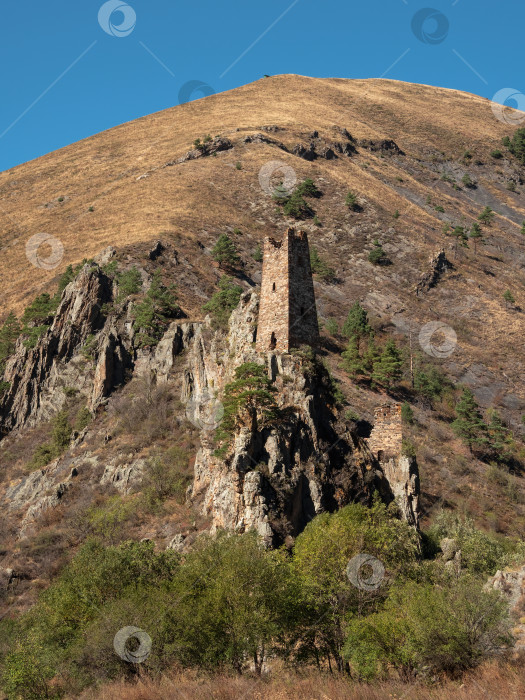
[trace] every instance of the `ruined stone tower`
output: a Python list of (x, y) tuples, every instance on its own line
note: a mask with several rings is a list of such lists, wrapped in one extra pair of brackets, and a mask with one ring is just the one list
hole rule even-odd
[(256, 344), (256, 349), (261, 352), (272, 350), (286, 352), (293, 347), (298, 347), (302, 344), (314, 345), (318, 341), (319, 333), (307, 233), (289, 228), (280, 242), (268, 236), (264, 241), (263, 264), (259, 314)]

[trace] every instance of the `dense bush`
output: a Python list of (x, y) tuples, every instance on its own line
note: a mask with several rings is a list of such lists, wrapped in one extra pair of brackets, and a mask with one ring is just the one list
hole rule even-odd
[[(466, 570), (451, 576), (438, 560), (420, 562), (418, 537), (414, 529), (398, 517), (397, 508), (375, 501), (371, 507), (355, 504), (315, 517), (297, 539), (292, 553), (265, 549), (254, 533), (199, 538), (184, 556), (171, 550), (156, 552), (153, 541), (105, 546), (98, 540), (88, 541), (47, 590), (42, 593), (36, 605), (16, 621), (0, 621), (2, 685), (9, 698), (34, 700), (81, 692), (82, 688), (108, 678), (131, 677), (137, 669), (117, 656), (112, 645), (116, 632), (131, 625), (145, 631), (152, 639), (151, 655), (141, 664), (141, 672), (153, 674), (175, 665), (212, 671), (245, 670), (250, 663), (259, 674), (265, 657), (321, 666), (369, 679), (395, 671), (405, 677), (459, 671), (474, 665), (506, 637), (505, 605), (497, 592), (483, 592), (484, 575), (503, 562), (506, 554), (470, 523), (441, 515), (427, 539), (455, 536), (462, 549)], [(92, 528), (107, 540), (118, 535), (118, 524), (133, 511), (133, 501), (126, 503), (116, 497), (88, 513)], [(373, 558), (361, 564), (357, 581), (351, 565), (362, 554)], [(369, 562), (380, 562), (380, 576), (371, 568)]]
[(223, 275), (219, 281), (218, 286), (218, 290), (202, 308), (204, 312), (210, 313), (215, 326), (222, 328), (226, 328), (232, 311), (236, 308), (238, 304), (243, 291), (242, 287), (234, 283), (231, 277)]

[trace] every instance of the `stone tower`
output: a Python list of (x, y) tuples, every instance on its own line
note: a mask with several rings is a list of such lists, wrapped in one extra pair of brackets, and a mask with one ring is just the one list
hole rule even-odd
[(289, 228), (280, 242), (268, 236), (264, 242), (262, 277), (256, 349), (261, 352), (272, 350), (280, 352), (287, 352), (293, 347), (298, 347), (302, 344), (315, 345), (319, 337), (319, 333), (307, 233)]

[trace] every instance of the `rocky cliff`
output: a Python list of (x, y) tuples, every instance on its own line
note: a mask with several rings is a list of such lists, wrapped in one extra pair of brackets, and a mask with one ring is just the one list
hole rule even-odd
[[(259, 297), (254, 291), (243, 294), (226, 331), (213, 329), (210, 317), (201, 322), (173, 321), (155, 348), (137, 348), (131, 299), (117, 301), (116, 285), (96, 262), (86, 264), (64, 291), (52, 323), (31, 349), (20, 339), (6, 367), (4, 378), (10, 384), (0, 406), (2, 432), (12, 437), (56, 414), (64, 404), (68, 386), (74, 388), (96, 419), (79, 434), (74, 433), (68, 450), (45, 467), (14, 481), (4, 493), (3, 500), (12, 512), (20, 513), (22, 534), (30, 531), (37, 519), (69, 498), (80, 468), (89, 471), (100, 486), (114, 486), (122, 494), (140, 486), (145, 464), (143, 459), (121, 452), (104, 464), (96, 448), (98, 442), (110, 439), (101, 426), (104, 416), (111, 407), (115, 390), (143, 376), (154, 385), (168, 385), (180, 391), (181, 410), (201, 434), (194, 465), (194, 477), (188, 492), (188, 504), (207, 518), (212, 530), (220, 528), (242, 531), (254, 528), (273, 546), (295, 537), (316, 514), (336, 509), (352, 501), (369, 502), (377, 489), (388, 502), (396, 497), (407, 520), (417, 526), (417, 465), (398, 454), (385, 464), (341, 415), (334, 399), (330, 376), (321, 359), (306, 348), (288, 353), (257, 353), (255, 347)], [(246, 426), (238, 428), (226, 456), (216, 457), (213, 435), (222, 418), (222, 393), (238, 367), (250, 361), (264, 366), (274, 387), (280, 418), (273, 426)]]

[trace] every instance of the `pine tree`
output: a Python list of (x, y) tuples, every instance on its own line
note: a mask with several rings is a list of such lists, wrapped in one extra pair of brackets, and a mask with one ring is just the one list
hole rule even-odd
[(227, 234), (221, 234), (212, 250), (212, 256), (215, 261), (219, 263), (219, 267), (221, 268), (225, 267), (233, 269), (239, 264), (240, 260), (234, 244)]
[(219, 281), (218, 285), (219, 289), (206, 304), (202, 306), (202, 310), (211, 314), (216, 325), (225, 328), (227, 324), (232, 311), (238, 304), (243, 290), (241, 286), (234, 284), (232, 278), (224, 274)]
[(515, 303), (515, 299), (512, 294), (510, 290), (507, 289), (504, 293), (503, 296), (504, 301), (505, 299), (505, 305), (507, 309), (508, 307), (508, 303), (513, 304)]
[(512, 454), (512, 435), (510, 431), (505, 425), (500, 415), (497, 410), (493, 409), (489, 411), (490, 421), (488, 425), (488, 432), (491, 451), (496, 462), (503, 463), (508, 462)]
[(455, 248), (455, 252), (457, 252), (458, 244), (460, 244), (464, 247), (469, 247), (467, 242), (468, 238), (463, 226), (456, 226), (451, 233), (451, 234), (456, 240)]
[(354, 335), (350, 337), (346, 350), (342, 353), (343, 367), (352, 378), (365, 374), (363, 363), (363, 359), (360, 354), (358, 337)]
[(374, 247), (371, 251), (368, 256), (368, 260), (373, 264), (380, 264), (386, 262), (386, 255), (384, 250), (377, 239), (374, 242)]
[(75, 279), (75, 274), (72, 265), (68, 265), (65, 271), (61, 277), (59, 281), (57, 293), (59, 297), (61, 296), (63, 291), (69, 283)]
[(370, 379), (375, 365), (379, 361), (381, 357), (381, 353), (379, 349), (376, 344), (373, 334), (370, 334), (367, 346), (363, 354), (363, 368), (365, 375)]
[(285, 204), (290, 198), (291, 194), (289, 190), (285, 188), (282, 182), (273, 190), (272, 199), (279, 204)]
[(457, 418), (452, 424), (453, 430), (468, 446), (471, 454), (473, 450), (473, 446), (481, 446), (487, 443), (487, 427), (484, 422), (477, 403), (471, 390), (466, 387), (455, 407)]
[(494, 217), (494, 213), (490, 206), (486, 206), (478, 216), (478, 220), (488, 225), (491, 223)]
[(520, 233), (525, 236), (525, 221), (522, 222), (522, 226), (520, 232)]
[(469, 235), (470, 238), (474, 240), (474, 248), (476, 254), (477, 252), (477, 246), (478, 240), (481, 244), (483, 241), (483, 237), (481, 228), (477, 222), (473, 222)]
[(389, 389), (392, 385), (398, 382), (402, 375), (402, 368), (403, 362), (401, 353), (395, 344), (393, 340), (388, 340), (384, 347), (380, 357), (373, 365), (372, 378), (374, 382)]
[(178, 314), (180, 309), (176, 301), (174, 285), (167, 287), (162, 283), (161, 269), (154, 273), (150, 288), (143, 299), (134, 309), (135, 325), (140, 331), (137, 337), (141, 346), (152, 346), (157, 344), (161, 338), (170, 320)]
[(262, 262), (263, 258), (263, 254), (261, 249), (260, 244), (257, 244), (256, 248), (252, 255), (253, 259), (257, 262)]
[(349, 310), (347, 317), (342, 327), (342, 334), (348, 338), (355, 337), (357, 342), (358, 350), (359, 348), (361, 339), (372, 334), (372, 329), (368, 322), (368, 315), (365, 309), (364, 309), (357, 300)]

